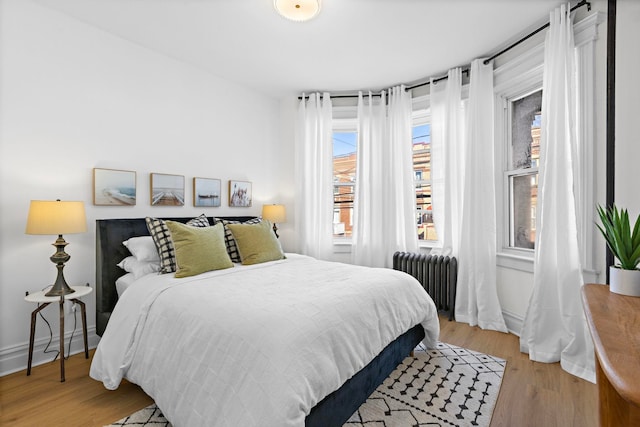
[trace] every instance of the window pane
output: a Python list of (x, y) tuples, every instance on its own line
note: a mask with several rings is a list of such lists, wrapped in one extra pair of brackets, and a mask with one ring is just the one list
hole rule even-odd
[(424, 124), (422, 125), (414, 126), (412, 135), (413, 143), (416, 144), (426, 144), (430, 143), (430, 138), (431, 128), (430, 124)]
[(430, 124), (422, 124), (424, 125), (414, 126), (412, 135), (413, 147), (413, 161), (414, 175), (416, 183), (416, 217), (417, 231), (419, 240), (437, 240), (431, 207), (430, 144), (431, 128)]
[(431, 203), (431, 185), (427, 184), (416, 184), (416, 201), (417, 205), (416, 216), (417, 231), (419, 240), (437, 240), (437, 236), (433, 219)]
[(356, 152), (357, 132), (333, 132), (333, 171), (334, 193), (334, 216), (333, 220), (334, 236), (339, 237), (351, 237), (352, 233), (353, 205), (353, 201), (356, 166)]
[(355, 180), (356, 160), (356, 148), (357, 132), (333, 132), (333, 158), (334, 182), (352, 182)]
[(423, 181), (421, 180), (430, 181), (430, 124), (417, 126), (413, 127), (413, 164), (416, 181)]
[(511, 246), (519, 248), (534, 249), (537, 195), (538, 173), (525, 174), (527, 175), (513, 176), (510, 179), (510, 192), (512, 196), (512, 224)]
[[(511, 103), (511, 162), (510, 167), (512, 171), (531, 168), (537, 168), (539, 163), (542, 92), (541, 90)], [(510, 230), (510, 246), (518, 248), (534, 249), (537, 191), (537, 182), (538, 176), (536, 170), (526, 175), (510, 175), (509, 182), (511, 219)]]
[(511, 162), (511, 170), (534, 167), (537, 167), (539, 158), (540, 121), (541, 115), (542, 91), (538, 91), (512, 103), (512, 121), (511, 125), (512, 133)]
[(352, 185), (334, 185), (334, 204), (333, 233), (335, 237), (352, 237), (353, 215), (354, 186)]

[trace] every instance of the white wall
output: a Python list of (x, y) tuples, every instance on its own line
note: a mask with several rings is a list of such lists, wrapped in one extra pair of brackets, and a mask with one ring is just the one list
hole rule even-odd
[(636, 0), (617, 0), (616, 68), (616, 109), (615, 142), (616, 146), (615, 165), (615, 203), (620, 207), (628, 208), (631, 219), (635, 219), (640, 212), (640, 191), (638, 173), (638, 165), (640, 157), (640, 133), (638, 129), (638, 116), (640, 112), (640, 86), (638, 75), (640, 68), (640, 49), (638, 45), (640, 41), (640, 3)]
[[(56, 237), (25, 235), (24, 230), (30, 200), (83, 200), (87, 211), (88, 233), (65, 236), (71, 258), (64, 270), (69, 284), (95, 284), (95, 219), (102, 218), (157, 216), (195, 216), (203, 212), (209, 215), (259, 215), (263, 203), (285, 203), (293, 214), (293, 168), (289, 153), (293, 151), (292, 137), (281, 138), (281, 106), (278, 101), (121, 39), (27, 0), (1, 0), (0, 43), (0, 375), (26, 367), (30, 312), (37, 307), (22, 300), (26, 291), (40, 290), (54, 281), (56, 270), (48, 258), (55, 251), (51, 244)], [(137, 172), (137, 205), (133, 207), (100, 207), (92, 205), (92, 171), (94, 167), (133, 170)], [(220, 208), (196, 208), (192, 206), (191, 179), (196, 176), (222, 179), (224, 189), (228, 179), (252, 180), (254, 200), (252, 208), (228, 208), (225, 189)], [(185, 175), (186, 202), (184, 207), (151, 207), (149, 203), (149, 176), (151, 172)], [(42, 321), (38, 321), (35, 361), (51, 360), (51, 356), (43, 357), (40, 350), (50, 334)], [(87, 303), (89, 332), (95, 332), (95, 297), (94, 293), (82, 299)], [(57, 305), (42, 310), (52, 326), (57, 340)], [(282, 241), (286, 251), (293, 234), (291, 225), (281, 224)], [(65, 324), (69, 332), (74, 324), (69, 313)]]

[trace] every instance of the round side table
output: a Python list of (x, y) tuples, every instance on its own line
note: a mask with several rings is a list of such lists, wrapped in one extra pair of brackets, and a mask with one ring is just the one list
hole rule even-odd
[(93, 291), (92, 287), (88, 286), (73, 286), (71, 287), (75, 292), (61, 296), (46, 296), (47, 289), (40, 291), (29, 293), (25, 296), (25, 301), (39, 304), (38, 308), (31, 313), (31, 323), (28, 362), (27, 377), (31, 374), (35, 331), (37, 315), (39, 312), (53, 302), (59, 302), (60, 328), (59, 336), (60, 350), (61, 382), (65, 382), (64, 363), (64, 301), (69, 300), (81, 306), (83, 335), (85, 354), (85, 358), (89, 359), (86, 319), (86, 310), (85, 303), (79, 300), (80, 297), (87, 295)]

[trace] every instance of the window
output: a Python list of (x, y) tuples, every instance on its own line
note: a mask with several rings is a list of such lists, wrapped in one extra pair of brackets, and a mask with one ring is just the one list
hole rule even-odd
[[(353, 131), (340, 129), (333, 132), (333, 191), (334, 197), (333, 220), (333, 237), (352, 237), (354, 192), (355, 188), (357, 132)], [(416, 220), (417, 232), (419, 240), (437, 240), (431, 205), (430, 156), (430, 141), (431, 131), (430, 124), (421, 119), (421, 124), (415, 125), (412, 129), (413, 155), (413, 163), (416, 191)]]
[[(333, 238), (352, 238), (354, 197), (356, 174), (357, 144), (357, 121), (350, 119), (334, 119), (333, 140), (333, 193), (334, 197), (333, 210)], [(413, 115), (412, 139), (413, 153), (413, 168), (415, 180), (416, 196), (416, 231), (420, 241), (437, 240), (431, 205), (430, 145), (431, 139), (431, 128), (427, 111), (422, 109)]]
[(354, 191), (356, 167), (356, 158), (357, 132), (353, 131), (333, 131), (333, 192), (334, 196), (333, 233), (334, 237), (352, 237)]
[(431, 132), (431, 127), (429, 123), (422, 123), (413, 126), (412, 131), (413, 155), (413, 163), (416, 191), (416, 219), (418, 239), (422, 241), (429, 240), (437, 240), (436, 230), (434, 224), (431, 203), (431, 187), (430, 164), (431, 156), (430, 152)]
[[(521, 235), (529, 235), (527, 240), (532, 248), (536, 233), (535, 222), (540, 213), (537, 209), (539, 153), (538, 143), (540, 119), (535, 117), (541, 110), (539, 103), (527, 121), (531, 134), (531, 162), (529, 168), (524, 167), (519, 170), (513, 166), (512, 142), (514, 108), (519, 108), (517, 101), (532, 97), (542, 97), (544, 62), (544, 38), (540, 38), (537, 42), (532, 39), (522, 51), (500, 64), (494, 73), (495, 111), (495, 128), (496, 166), (501, 173), (496, 193), (497, 213), (497, 263), (499, 267), (533, 273), (534, 267), (534, 250), (516, 246), (515, 232), (518, 228), (516, 222), (529, 222), (521, 227)], [(579, 221), (578, 234), (584, 278), (586, 283), (599, 281), (598, 271), (602, 267), (596, 261), (595, 241), (597, 229), (592, 225), (596, 206), (597, 171), (595, 167), (597, 115), (596, 89), (595, 81), (596, 73), (594, 48), (598, 35), (598, 26), (606, 18), (601, 14), (592, 14), (574, 24), (574, 38), (581, 41), (576, 43), (576, 87), (575, 118), (577, 125), (577, 157), (581, 160), (582, 166), (575, 177), (574, 185)], [(516, 189), (515, 194), (527, 201), (528, 213), (525, 220), (513, 218), (516, 204), (512, 189), (520, 184), (526, 184), (525, 191)], [(529, 180), (525, 182), (525, 178), (514, 179), (518, 176), (529, 174)], [(518, 209), (518, 213), (524, 213), (525, 209)], [(499, 287), (507, 284), (502, 282)]]
[(508, 188), (509, 212), (509, 247), (521, 249), (534, 249), (536, 228), (535, 230), (538, 182), (538, 170), (540, 138), (542, 91), (540, 90), (516, 100), (510, 101), (509, 113), (510, 127), (510, 139), (506, 177)]

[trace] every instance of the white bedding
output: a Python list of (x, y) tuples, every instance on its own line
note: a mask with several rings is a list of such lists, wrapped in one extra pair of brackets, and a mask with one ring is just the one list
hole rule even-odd
[(120, 298), (125, 291), (129, 287), (134, 283), (136, 279), (133, 273), (127, 273), (118, 278), (115, 283), (118, 297)]
[(156, 402), (173, 426), (303, 426), (305, 417), (315, 405), (367, 364), (390, 342), (416, 324), (422, 324), (426, 331), (425, 345), (435, 346), (439, 333), (439, 324), (435, 305), (415, 279), (403, 273), (388, 269), (375, 269), (322, 261), (288, 253), (286, 260), (211, 272), (188, 278), (178, 279), (169, 274), (144, 276), (130, 286), (116, 305), (93, 359), (90, 375), (110, 389), (116, 389), (123, 377), (141, 386)]

